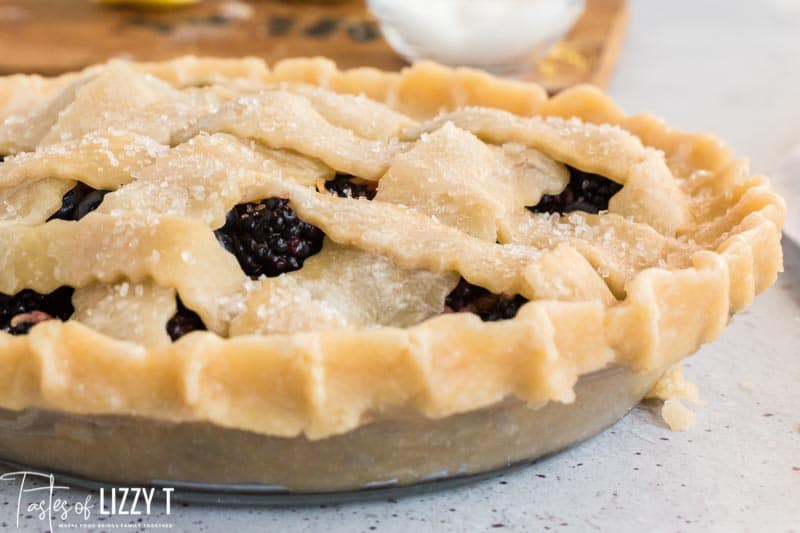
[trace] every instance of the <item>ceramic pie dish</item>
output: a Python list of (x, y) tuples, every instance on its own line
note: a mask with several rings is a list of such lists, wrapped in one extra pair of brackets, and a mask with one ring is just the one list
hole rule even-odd
[[(782, 263), (780, 232), (786, 209), (764, 176), (750, 175), (747, 164), (713, 136), (676, 132), (651, 115), (625, 116), (600, 90), (583, 85), (549, 98), (539, 86), (494, 78), (481, 72), (420, 63), (397, 74), (366, 68), (342, 71), (325, 59), (288, 59), (271, 68), (256, 60), (183, 59), (149, 64), (114, 62), (59, 77), (15, 76), (0, 78), (0, 401), (7, 429), (0, 431), (0, 457), (113, 481), (169, 479), (207, 483), (271, 483), (302, 491), (347, 490), (388, 479), (410, 484), (429, 476), (429, 467), (403, 470), (375, 448), (395, 448), (400, 457), (417, 457), (423, 448), (439, 450), (458, 426), (466, 438), (454, 440), (454, 458), (430, 451), (452, 470), (457, 462), (474, 473), (559, 449), (613, 422), (641, 398), (665, 369), (718, 336), (729, 319), (775, 280)], [(229, 462), (166, 460), (205, 435), (209, 447)], [(469, 444), (478, 434), (492, 434), (498, 420), (510, 420), (511, 434), (488, 439), (483, 448)], [(555, 427), (552, 412), (565, 421), (558, 435), (543, 436), (543, 427)], [(344, 457), (352, 475), (321, 467)], [(243, 470), (231, 466), (237, 455), (262, 466)], [(598, 372), (607, 386), (581, 396)], [(113, 443), (132, 442), (126, 453)]]

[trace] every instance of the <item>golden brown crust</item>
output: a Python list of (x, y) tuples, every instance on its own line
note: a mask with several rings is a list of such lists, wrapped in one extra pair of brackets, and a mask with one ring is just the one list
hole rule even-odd
[[(0, 116), (14, 127), (0, 129), (0, 152), (37, 151), (9, 159), (0, 169), (0, 196), (8, 213), (0, 212), (0, 292), (11, 293), (29, 286), (41, 291), (66, 284), (81, 288), (80, 310), (104, 300), (89, 292), (123, 283), (141, 284), (141, 295), (126, 306), (144, 305), (142, 324), (158, 323), (145, 303), (178, 294), (216, 333), (195, 332), (173, 344), (115, 339), (74, 320), (39, 324), (23, 338), (0, 333), (0, 408), (42, 407), (81, 413), (128, 414), (171, 420), (201, 420), (266, 434), (320, 438), (411, 409), (435, 418), (480, 408), (514, 395), (536, 406), (549, 401), (570, 402), (577, 377), (615, 362), (642, 372), (666, 368), (718, 336), (730, 316), (773, 282), (782, 265), (780, 234), (786, 208), (763, 176), (750, 176), (746, 164), (712, 136), (676, 132), (651, 116), (627, 117), (597, 88), (575, 87), (549, 100), (538, 86), (496, 79), (482, 73), (423, 63), (397, 74), (367, 69), (340, 71), (326, 59), (288, 59), (270, 70), (258, 60), (227, 61), (184, 58), (168, 63), (100, 66), (59, 78), (13, 77), (0, 79)], [(514, 319), (488, 324), (469, 314), (437, 315), (413, 327), (364, 327), (343, 314), (341, 328), (264, 335), (240, 320), (234, 337), (224, 338), (248, 300), (278, 289), (272, 280), (253, 288), (230, 255), (215, 243), (211, 232), (234, 204), (271, 195), (289, 198), (295, 210), (358, 260), (364, 254), (380, 254), (399, 269), (424, 269), (435, 286), (444, 287), (454, 272), (495, 292), (518, 292), (531, 299)], [(480, 219), (468, 217), (457, 193), (443, 214), (422, 203), (410, 209), (396, 204), (409, 195), (401, 187), (414, 164), (392, 166), (399, 154), (471, 146), (459, 160), (486, 149), (485, 161), (503, 161), (493, 147), (521, 143), (551, 159), (605, 174), (626, 186), (610, 207), (616, 215), (535, 218), (514, 203), (515, 193), (489, 191), (473, 178), (469, 195), (481, 202)], [(88, 106), (132, 70), (149, 74), (135, 82), (157, 102), (172, 98), (168, 121), (126, 132), (118, 125), (96, 132), (92, 114), (64, 113), (57, 93), (75, 85)], [(168, 206), (135, 208), (146, 195), (148, 169), (170, 164), (170, 153), (176, 158), (170, 168), (206, 169), (204, 186), (226, 185), (213, 194), (191, 194)], [(72, 178), (97, 186), (128, 184), (93, 214), (76, 223), (42, 223)], [(316, 194), (312, 184), (332, 172), (330, 167), (378, 180), (387, 169), (396, 174), (373, 204)], [(291, 89), (298, 82), (345, 94), (364, 94), (394, 109), (356, 136), (348, 127), (347, 109), (358, 102)], [(86, 144), (125, 145), (132, 159), (109, 174), (73, 158)], [(299, 121), (320, 137), (264, 129), (259, 117), (272, 123)], [(219, 180), (205, 154), (240, 154)], [(527, 194), (535, 196), (560, 179), (555, 167)], [(186, 176), (177, 170), (163, 183), (179, 197)], [(228, 132), (265, 143), (269, 149), (219, 134), (200, 133)], [(604, 244), (609, 237), (641, 249), (636, 253)], [(426, 167), (446, 191), (448, 175)], [(19, 121), (37, 125), (15, 138)], [(274, 166), (291, 169), (290, 176), (269, 175)], [(76, 168), (59, 171), (57, 154)], [(259, 83), (286, 89), (255, 93)], [(146, 211), (158, 215), (152, 224), (140, 223)], [(479, 123), (466, 107), (494, 108), (478, 111)], [(208, 90), (181, 89), (211, 83)], [(310, 160), (282, 148), (316, 156)]]

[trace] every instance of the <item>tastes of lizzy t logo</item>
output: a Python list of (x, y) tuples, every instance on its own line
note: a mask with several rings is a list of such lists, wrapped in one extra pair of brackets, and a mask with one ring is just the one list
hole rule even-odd
[[(56, 484), (55, 475), (29, 471), (7, 472), (0, 476), (0, 481), (14, 483), (18, 485), (16, 524), (19, 528), (21, 516), (35, 517), (42, 521), (47, 521), (50, 531), (54, 531), (53, 522), (59, 520), (63, 522), (56, 525), (60, 528), (73, 528), (73, 524), (66, 524), (71, 518), (84, 521), (80, 528), (85, 528), (94, 515), (105, 516), (151, 516), (152, 505), (157, 495), (165, 499), (165, 515), (171, 515), (171, 499), (174, 488), (140, 488), (130, 487), (100, 488), (96, 499), (92, 494), (88, 494), (82, 499), (69, 498), (67, 494), (71, 487)], [(136, 527), (171, 528), (172, 524), (146, 524), (138, 523)]]

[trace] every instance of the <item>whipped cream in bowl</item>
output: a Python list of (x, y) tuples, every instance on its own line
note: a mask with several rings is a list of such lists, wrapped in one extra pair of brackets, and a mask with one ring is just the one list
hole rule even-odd
[(452, 66), (470, 66), (505, 75), (523, 74), (531, 70), (535, 62), (573, 26), (585, 7), (585, 0), (368, 0), (369, 7), (380, 22), (384, 36), (394, 50), (410, 62), (422, 59), (428, 59)]

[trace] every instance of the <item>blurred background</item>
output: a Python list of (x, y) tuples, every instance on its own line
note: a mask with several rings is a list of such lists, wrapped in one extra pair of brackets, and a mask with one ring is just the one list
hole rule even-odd
[(286, 57), (323, 55), (332, 58), (343, 67), (370, 66), (393, 70), (417, 59), (430, 59), (447, 64), (479, 67), (500, 74), (538, 81), (553, 91), (581, 82), (606, 82), (623, 38), (627, 12), (625, 0), (344, 0), (333, 1), (153, 0), (0, 0), (0, 51), (0, 72), (31, 72), (55, 74), (118, 57), (144, 61), (159, 60), (185, 54), (235, 57), (253, 54), (272, 63)]

